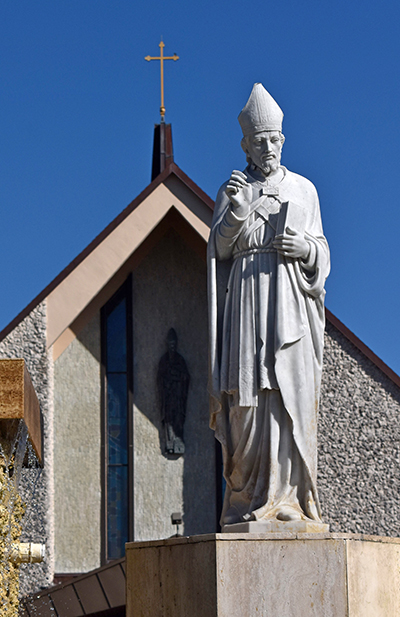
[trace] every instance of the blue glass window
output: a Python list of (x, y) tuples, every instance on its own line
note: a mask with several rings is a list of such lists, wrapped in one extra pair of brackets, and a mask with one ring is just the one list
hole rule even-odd
[(128, 519), (127, 515), (128, 505), (128, 493), (127, 489), (128, 475), (128, 469), (127, 465), (112, 465), (108, 467), (107, 488), (107, 556), (109, 560), (121, 558), (125, 553), (124, 545), (128, 540)]
[(127, 377), (126, 373), (107, 373), (107, 415), (108, 457), (108, 465), (124, 464), (128, 465), (127, 452), (128, 441), (127, 438), (128, 434), (127, 425)]
[(126, 333), (126, 301), (124, 297), (108, 316), (107, 321), (107, 373), (112, 372), (126, 372), (126, 365), (127, 357), (126, 350), (127, 346)]

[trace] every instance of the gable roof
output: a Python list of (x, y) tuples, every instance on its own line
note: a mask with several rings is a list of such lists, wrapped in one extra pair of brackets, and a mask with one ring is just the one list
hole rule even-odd
[[(122, 264), (138, 247), (168, 212), (175, 207), (199, 234), (203, 242), (207, 241), (214, 203), (212, 199), (181, 170), (176, 163), (171, 162), (98, 236), (0, 332), (0, 342), (44, 299), (48, 299), (48, 309), (55, 317), (48, 333), (48, 347), (52, 345), (62, 333), (87, 305), (100, 287), (104, 285)], [(335, 316), (326, 308), (326, 319), (391, 380), (400, 388), (400, 377)], [(76, 290), (84, 279), (85, 285), (81, 288), (87, 290), (78, 297), (74, 294), (70, 301), (70, 311), (65, 310), (65, 301), (68, 296), (62, 289), (68, 284), (70, 289)], [(151, 197), (155, 197), (156, 207), (151, 211), (147, 211), (145, 218), (131, 216)], [(128, 227), (129, 245), (125, 242), (119, 242), (118, 231), (123, 225)], [(102, 252), (101, 263), (93, 279), (88, 274), (88, 266), (93, 267)], [(191, 211), (184, 206), (189, 194), (198, 202)], [(112, 246), (106, 247), (114, 234)]]
[[(57, 304), (59, 291), (69, 277), (74, 276), (76, 285), (78, 274), (78, 269), (86, 262), (85, 267), (89, 260), (92, 264), (101, 246), (104, 253), (102, 266), (109, 272), (100, 273), (101, 268), (97, 268), (97, 281), (89, 281), (91, 287), (75, 308), (75, 314), (79, 314), (83, 308), (95, 286), (108, 275), (112, 276), (113, 268), (117, 268), (124, 258), (128, 257), (137, 247), (131, 236), (131, 246), (118, 246), (118, 242), (122, 238), (114, 239), (113, 247), (108, 246), (109, 251), (104, 251), (108, 242), (113, 235), (118, 235), (119, 231), (133, 213), (151, 196), (155, 196), (157, 191), (164, 194), (158, 195), (158, 207), (166, 196), (165, 187), (169, 187), (173, 204), (165, 201), (159, 212), (148, 212), (147, 220), (131, 221), (131, 231), (137, 231), (137, 246), (144, 237), (160, 220), (171, 206), (181, 207), (181, 211), (202, 236), (207, 240), (208, 232), (211, 221), (213, 202), (175, 163), (171, 163), (166, 169), (143, 190), (100, 234), (39, 294), (0, 332), (0, 342), (41, 302), (46, 298), (54, 302), (54, 314), (60, 308)], [(179, 194), (185, 187), (203, 206), (208, 212), (208, 217), (198, 210), (192, 215), (182, 207), (182, 201)], [(69, 323), (61, 323), (57, 317), (57, 326), (47, 335), (49, 348)], [(181, 187), (173, 186), (173, 179), (179, 180)], [(84, 271), (79, 278), (84, 277)]]

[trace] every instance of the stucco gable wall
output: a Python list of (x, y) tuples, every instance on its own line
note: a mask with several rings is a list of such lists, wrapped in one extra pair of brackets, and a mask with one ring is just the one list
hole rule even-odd
[(318, 483), (324, 521), (331, 523), (331, 531), (353, 532), (382, 535), (400, 536), (400, 389), (341, 333), (329, 321), (326, 327), (324, 361), (319, 426), (319, 444)]
[(47, 554), (45, 563), (25, 565), (21, 566), (20, 588), (22, 595), (48, 585), (52, 583), (53, 577), (53, 461), (53, 365), (51, 353), (46, 351), (46, 303), (44, 300), (28, 314), (25, 318), (0, 344), (0, 358), (24, 358), (39, 400), (44, 421), (44, 468), (41, 474), (32, 500), (32, 482), (37, 478), (38, 470), (23, 469), (21, 487), (21, 494), (28, 507), (24, 522), (24, 528), (21, 541), (45, 542)]
[(101, 446), (100, 409), (101, 382), (100, 377), (100, 314), (98, 311), (55, 362), (54, 367), (54, 476), (55, 498), (54, 510), (55, 514), (55, 573), (86, 572), (100, 566), (100, 552), (101, 548), (100, 523), (101, 502), (100, 457)]

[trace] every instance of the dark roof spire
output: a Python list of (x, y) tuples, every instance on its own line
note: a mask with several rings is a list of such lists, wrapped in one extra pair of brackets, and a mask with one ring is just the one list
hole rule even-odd
[(162, 121), (160, 124), (156, 124), (154, 130), (153, 154), (152, 165), (152, 171), (151, 180), (153, 180), (161, 173), (172, 163), (174, 162), (173, 154), (172, 133), (171, 124), (166, 124)]

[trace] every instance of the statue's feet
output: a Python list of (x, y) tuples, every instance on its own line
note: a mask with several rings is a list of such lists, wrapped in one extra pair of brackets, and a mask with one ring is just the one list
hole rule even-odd
[(243, 518), (240, 513), (238, 509), (234, 506), (230, 506), (226, 513), (225, 514), (223, 521), (223, 525), (227, 525), (234, 524), (241, 522), (242, 522)]
[(300, 512), (293, 508), (288, 506), (289, 507), (282, 507), (276, 515), (276, 519), (282, 521), (294, 521), (301, 520), (302, 518)]

